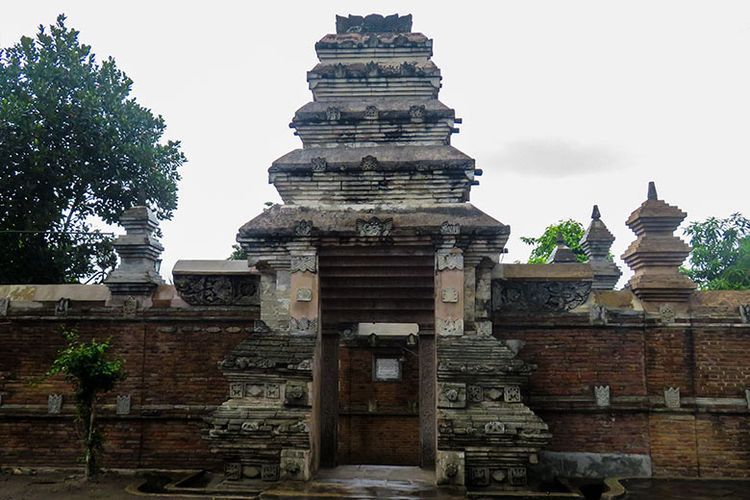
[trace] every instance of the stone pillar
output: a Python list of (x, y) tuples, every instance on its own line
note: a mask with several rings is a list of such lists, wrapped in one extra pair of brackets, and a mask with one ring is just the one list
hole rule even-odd
[(126, 230), (126, 234), (118, 236), (114, 242), (115, 249), (120, 258), (120, 262), (104, 282), (111, 292), (113, 302), (120, 303), (130, 296), (139, 301), (141, 306), (148, 307), (151, 303), (151, 295), (155, 288), (164, 282), (157, 269), (163, 247), (156, 238), (155, 234), (158, 228), (158, 222), (152, 211), (147, 206), (138, 206), (125, 210), (120, 219), (120, 224)]
[(600, 211), (597, 205), (594, 205), (591, 218), (592, 220), (580, 243), (589, 260), (588, 261), (592, 269), (594, 276), (592, 287), (595, 290), (610, 290), (614, 289), (622, 273), (618, 266), (614, 263), (610, 255), (610, 250), (615, 238), (601, 219)]
[(631, 214), (626, 223), (636, 234), (637, 238), (626, 250), (622, 257), (626, 264), (633, 269), (634, 273), (628, 284), (635, 295), (644, 302), (687, 302), (696, 287), (694, 282), (679, 272), (679, 267), (690, 253), (690, 247), (678, 237), (674, 236), (673, 232), (685, 218), (687, 214), (678, 208), (658, 199), (654, 183), (650, 181), (647, 200)]
[(298, 334), (305, 335), (317, 335), (319, 327), (319, 311), (320, 307), (319, 292), (319, 283), (317, 259), (317, 254), (313, 251), (291, 253), (290, 272), (290, 304), (289, 308), (290, 320), (290, 331), (292, 335)]
[(437, 336), (461, 336), (464, 332), (464, 258), (462, 250), (455, 248), (438, 250), (436, 254), (435, 303), (435, 331)]

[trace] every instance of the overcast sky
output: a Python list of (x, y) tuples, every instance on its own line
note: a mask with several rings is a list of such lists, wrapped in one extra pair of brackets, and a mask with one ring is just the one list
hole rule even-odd
[(750, 217), (750, 1), (521, 1), (507, 2), (365, 1), (235, 2), (133, 1), (34, 1), (5, 3), (0, 21), (0, 46), (8, 46), (24, 35), (33, 35), (40, 23), (51, 24), (62, 11), (100, 59), (111, 55), (133, 81), (136, 100), (166, 118), (168, 139), (180, 139), (189, 162), (182, 170), (179, 206), (172, 221), (162, 223), (165, 248), (162, 274), (169, 280), (176, 259), (227, 258), (238, 228), (261, 211), (265, 201), (280, 201), (266, 177), (271, 161), (302, 145), (287, 126), (297, 108), (311, 100), (304, 73), (315, 65), (314, 43), (326, 33), (335, 32), (334, 14), (413, 13), (415, 30), (434, 39), (434, 59), (444, 75), (440, 99), (464, 119), (460, 134), (453, 136), (453, 145), (475, 158), (484, 175), (472, 194), (472, 203), (513, 229), (505, 262), (527, 259), (530, 248), (520, 242), (519, 236), (535, 236), (560, 219), (573, 218), (588, 224), (592, 204), (599, 204), (603, 219), (617, 239), (612, 250), (618, 257), (635, 237), (623, 222), (645, 198), (648, 180), (656, 181), (660, 198), (687, 211), (689, 221), (741, 212)]

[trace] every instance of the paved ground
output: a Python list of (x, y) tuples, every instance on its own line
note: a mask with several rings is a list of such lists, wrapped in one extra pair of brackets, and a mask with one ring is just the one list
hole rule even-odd
[(621, 482), (628, 492), (625, 498), (630, 500), (750, 500), (750, 481), (687, 480), (669, 480), (665, 479), (655, 480), (638, 479), (640, 480), (625, 480)]

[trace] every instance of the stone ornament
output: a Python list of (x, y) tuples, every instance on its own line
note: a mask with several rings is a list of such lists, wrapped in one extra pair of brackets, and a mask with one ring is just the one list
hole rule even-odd
[(516, 486), (521, 486), (527, 484), (527, 472), (525, 467), (509, 467), (508, 470), (508, 479), (510, 484)]
[(441, 298), (442, 302), (447, 303), (457, 303), (459, 298), (458, 291), (454, 288), (445, 288), (441, 290)]
[(476, 334), (480, 336), (492, 336), (492, 321), (476, 321), (475, 324)]
[(678, 388), (671, 387), (664, 390), (664, 394), (665, 404), (667, 408), (671, 408), (673, 409), (680, 408), (681, 404), (680, 399), (680, 389)]
[(464, 331), (463, 319), (436, 319), (436, 327), (438, 335), (447, 336), (459, 336), (463, 335)]
[(495, 387), (485, 390), (484, 391), (484, 396), (488, 399), (492, 401), (496, 401), (500, 400), (503, 396), (504, 392), (502, 388), (493, 388)]
[(253, 432), (257, 432), (260, 428), (260, 423), (256, 421), (246, 421), (241, 424), (241, 431), (244, 432), (248, 433)]
[(743, 304), (739, 306), (739, 310), (740, 316), (742, 323), (746, 324), (750, 323), (750, 304)]
[(497, 421), (492, 421), (494, 422), (489, 422), (485, 424), (484, 429), (485, 434), (501, 434), (505, 433), (505, 427), (504, 423)]
[(275, 383), (270, 383), (265, 385), (265, 389), (266, 397), (270, 399), (279, 399), (280, 395), (280, 385)]
[(131, 295), (128, 295), (123, 302), (122, 309), (123, 315), (127, 316), (131, 316), (135, 314), (138, 310), (139, 304), (138, 300)]
[(591, 308), (589, 316), (590, 321), (591, 325), (596, 326), (606, 326), (608, 323), (608, 312), (606, 306), (598, 304), (594, 304)]
[(464, 270), (464, 262), (463, 253), (455, 252), (448, 250), (439, 250), (436, 255), (437, 271), (452, 270)]
[(61, 412), (63, 400), (63, 396), (59, 394), (50, 394), (48, 397), (48, 414), (60, 414)]
[(672, 306), (668, 305), (669, 304), (665, 304), (659, 307), (660, 320), (661, 324), (666, 325), (673, 324), (675, 321), (675, 312)]
[(229, 462), (225, 464), (224, 475), (227, 480), (231, 480), (233, 481), (240, 480), (242, 476), (242, 467), (241, 463), (237, 462)]
[(125, 395), (116, 395), (116, 415), (126, 415), (130, 414), (131, 410), (131, 397), (129, 393)]
[(336, 15), (336, 31), (338, 34), (349, 33), (387, 33), (410, 32), (412, 28), (412, 18), (411, 14), (405, 15), (400, 15), (396, 14), (385, 16), (378, 14), (371, 14), (366, 16), (354, 15), (349, 14), (347, 17)]
[(247, 384), (245, 387), (245, 394), (250, 397), (257, 398), (263, 397), (264, 393), (264, 387), (260, 385), (254, 384)]
[(368, 220), (358, 219), (356, 222), (356, 230), (359, 236), (364, 237), (384, 237), (390, 235), (393, 227), (393, 219), (389, 218), (381, 221), (378, 217), (374, 217)]
[(261, 479), (264, 481), (279, 481), (279, 465), (263, 464), (261, 467)]
[(317, 334), (317, 319), (309, 319), (304, 317), (302, 318), (290, 318), (290, 333), (298, 335), (312, 335)]
[(438, 485), (444, 485), (448, 484), (457, 485), (464, 485), (465, 481), (465, 453), (461, 451), (451, 451), (437, 450), (436, 457), (436, 481)]
[(448, 383), (440, 382), (438, 385), (438, 408), (466, 408), (466, 384), (460, 383)]
[(377, 158), (371, 155), (367, 155), (361, 159), (360, 166), (363, 170), (374, 170), (378, 168), (380, 164)]
[(472, 467), (468, 469), (468, 476), (467, 480), (469, 484), (474, 486), (481, 487), (489, 486), (490, 482), (490, 478), (489, 469), (486, 467)]
[(453, 224), (447, 221), (442, 223), (440, 231), (442, 235), (453, 236), (460, 234), (460, 224)]
[(594, 386), (594, 393), (596, 405), (600, 407), (606, 407), (610, 406), (610, 388), (607, 384), (606, 386)]
[(316, 255), (312, 254), (313, 255), (292, 255), (290, 261), (290, 273), (300, 272), (304, 272), (317, 273), (317, 260)]
[(174, 278), (175, 288), (182, 299), (190, 305), (205, 306), (251, 306), (260, 304), (259, 276), (204, 275), (176, 274)]
[(312, 360), (310, 359), (306, 359), (304, 360), (303, 360), (295, 366), (296, 371), (297, 370), (304, 371), (311, 371), (312, 369)]
[(484, 400), (483, 387), (476, 385), (469, 385), (467, 388), (467, 392), (469, 401), (476, 403), (482, 402)]
[(409, 112), (410, 118), (417, 120), (423, 119), (425, 115), (425, 105), (411, 105)]
[(515, 311), (541, 311), (562, 312), (569, 311), (585, 303), (588, 299), (592, 288), (590, 282), (543, 281), (520, 281), (492, 280), (492, 307), (494, 311), (502, 310)]
[(307, 406), (307, 389), (306, 385), (298, 383), (287, 383), (285, 387), (284, 396), (286, 405), (301, 406)]
[(493, 481), (497, 483), (501, 483), (505, 482), (507, 478), (507, 474), (506, 470), (502, 469), (498, 469), (498, 470), (493, 471), (491, 475)]
[(300, 302), (308, 302), (312, 301), (312, 297), (313, 293), (311, 288), (298, 288), (296, 295), (296, 300)]
[(328, 165), (326, 158), (322, 157), (317, 157), (312, 158), (311, 162), (312, 172), (322, 172), (326, 171)]
[(244, 395), (244, 384), (240, 383), (231, 383), (230, 386), (230, 398), (242, 398)]
[(0, 298), (0, 316), (7, 316), (8, 311), (10, 302), (10, 298), (4, 297), (6, 298)]
[(310, 236), (311, 232), (312, 232), (313, 224), (311, 220), (300, 220), (295, 224), (294, 231), (295, 236)]
[[(364, 118), (370, 120), (374, 120), (378, 118), (379, 114), (377, 107), (371, 105), (366, 107), (364, 114)], [(376, 64), (373, 70), (377, 71), (379, 69)]]
[(521, 402), (522, 399), (521, 396), (520, 386), (506, 386), (504, 389), (504, 402)]
[(309, 458), (310, 454), (309, 450), (304, 450), (282, 449), (280, 455), (281, 459), (280, 462), (280, 479), (301, 480), (306, 480), (310, 478)]
[(341, 114), (340, 110), (336, 107), (328, 107), (326, 111), (326, 116), (327, 120), (332, 121), (336, 121), (340, 119), (341, 118)]
[(62, 316), (67, 314), (70, 308), (71, 302), (69, 298), (61, 298), (56, 302), (55, 309), (55, 316)]

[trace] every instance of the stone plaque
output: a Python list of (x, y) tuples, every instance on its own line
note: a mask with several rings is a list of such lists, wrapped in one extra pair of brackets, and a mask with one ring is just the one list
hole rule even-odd
[(311, 289), (309, 288), (298, 288), (296, 296), (296, 300), (300, 302), (308, 302), (312, 301), (312, 297), (313, 293)]
[(382, 220), (376, 217), (374, 217), (368, 220), (358, 219), (356, 222), (356, 228), (358, 236), (369, 237), (380, 237), (389, 236), (393, 227), (393, 219), (389, 218), (389, 219)]
[(126, 415), (130, 414), (131, 408), (131, 397), (128, 393), (127, 395), (117, 395), (116, 400), (116, 415)]
[(307, 384), (290, 382), (286, 384), (284, 394), (286, 405), (297, 406), (307, 406)]
[(175, 288), (182, 299), (190, 305), (209, 306), (247, 306), (260, 304), (259, 284), (260, 280), (259, 276), (253, 275), (249, 276), (185, 274), (174, 274), (174, 280)]
[(671, 305), (667, 304), (660, 306), (659, 310), (660, 318), (661, 323), (665, 325), (672, 324), (675, 322), (675, 311)]
[(466, 408), (466, 384), (460, 383), (444, 383), (440, 382), (438, 385), (438, 407), (443, 408)]
[(436, 481), (438, 485), (448, 484), (461, 485), (465, 484), (464, 470), (465, 464), (465, 456), (464, 452), (454, 451), (449, 451), (437, 450), (436, 461)]
[(594, 304), (591, 308), (589, 316), (590, 322), (593, 326), (606, 326), (608, 323), (608, 312), (606, 306), (598, 304)]
[(313, 335), (317, 333), (317, 319), (309, 319), (304, 317), (302, 318), (290, 318), (290, 333), (300, 335)]
[(492, 401), (496, 401), (501, 400), (499, 399), (503, 397), (504, 392), (502, 388), (494, 388), (494, 387), (487, 390), (483, 391), (486, 398)]
[(275, 383), (270, 383), (265, 386), (266, 397), (270, 399), (279, 399), (280, 395), (280, 385)]
[(60, 414), (61, 412), (63, 400), (63, 396), (59, 394), (50, 394), (48, 397), (48, 413), (53, 414)]
[[(295, 235), (300, 236), (308, 236), (312, 233), (313, 224), (311, 220), (301, 220), (296, 223), (294, 227), (294, 231)], [(313, 159), (313, 164), (314, 164), (317, 159)]]
[(316, 255), (293, 255), (290, 259), (290, 273), (300, 272), (304, 272), (317, 273), (317, 260)]
[(255, 384), (247, 384), (245, 388), (245, 392), (248, 396), (256, 398), (262, 397), (264, 394), (264, 390), (263, 386)]
[(393, 357), (376, 357), (374, 365), (374, 381), (396, 381), (401, 380), (401, 362), (399, 358)]
[(464, 267), (464, 259), (462, 254), (444, 250), (439, 250), (436, 256), (437, 271), (452, 270), (462, 270)]
[(438, 334), (444, 336), (459, 336), (463, 335), (464, 331), (463, 319), (437, 319), (436, 325)]
[(489, 469), (485, 467), (472, 467), (468, 469), (468, 481), (470, 485), (482, 487), (490, 485), (490, 480)]
[(442, 302), (447, 303), (457, 303), (459, 298), (458, 291), (454, 288), (442, 288), (441, 294)]
[(482, 402), (484, 398), (483, 397), (483, 387), (476, 385), (469, 385), (467, 388), (468, 397), (470, 402)]
[(521, 402), (521, 392), (519, 386), (506, 386), (504, 389), (504, 398), (505, 402)]
[(489, 422), (485, 424), (484, 429), (485, 434), (501, 434), (505, 433), (505, 427), (504, 423), (497, 421), (492, 421), (494, 422)]

